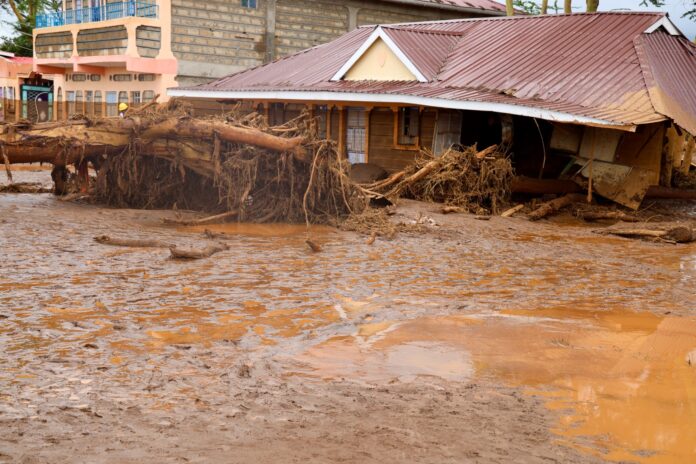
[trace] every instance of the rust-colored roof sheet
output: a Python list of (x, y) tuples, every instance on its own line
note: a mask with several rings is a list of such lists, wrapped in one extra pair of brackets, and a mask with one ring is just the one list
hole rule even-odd
[[(680, 35), (671, 35), (659, 28), (650, 34), (644, 32), (665, 18), (663, 13), (610, 12), (606, 13), (488, 18), (440, 21), (383, 26), (383, 30), (430, 82), (361, 82), (331, 81), (332, 76), (351, 58), (377, 26), (359, 28), (330, 43), (318, 46), (267, 65), (232, 75), (212, 83), (186, 89), (174, 89), (172, 95), (204, 95), (211, 97), (219, 91), (219, 98), (227, 98), (225, 94), (252, 91), (277, 92), (277, 99), (283, 99), (282, 91), (307, 91), (307, 100), (313, 100), (312, 92), (348, 92), (365, 94), (365, 101), (373, 101), (379, 95), (401, 95), (457, 101), (501, 103), (529, 108), (536, 108), (599, 119), (617, 125), (636, 125), (673, 118), (691, 132), (695, 132), (687, 121), (696, 114), (696, 59), (693, 46)], [(655, 88), (660, 88), (664, 94), (681, 105), (655, 103)]]
[(657, 111), (668, 116), (678, 124), (692, 134), (696, 134), (696, 65), (696, 46), (685, 38), (672, 36), (662, 31), (657, 31), (651, 34), (645, 34), (636, 39), (636, 47), (641, 64), (652, 103)]
[(505, 12), (505, 7), (504, 5), (493, 0), (420, 0), (405, 2), (402, 0), (385, 0), (392, 3), (398, 3), (402, 4), (406, 3), (413, 4), (432, 4), (441, 5), (449, 7), (460, 8), (468, 10), (477, 9), (491, 11)]

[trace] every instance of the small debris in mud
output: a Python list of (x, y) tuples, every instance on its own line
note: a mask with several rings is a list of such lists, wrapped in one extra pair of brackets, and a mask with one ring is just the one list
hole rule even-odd
[(305, 240), (305, 242), (311, 251), (316, 253), (317, 252), (321, 252), (322, 250), (321, 246), (315, 242), (308, 238), (308, 239)]
[(0, 185), (0, 193), (26, 193), (30, 194), (45, 193), (52, 193), (53, 189), (44, 185), (40, 183), (30, 182), (20, 182), (18, 183), (12, 183), (5, 185)]

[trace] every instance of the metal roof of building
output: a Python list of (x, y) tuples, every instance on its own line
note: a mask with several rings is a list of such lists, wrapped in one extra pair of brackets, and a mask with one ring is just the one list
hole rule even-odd
[(348, 94), (357, 101), (398, 103), (398, 95), (406, 105), (417, 101), (426, 106), (480, 108), (473, 103), (489, 103), (491, 111), (506, 111), (512, 114), (536, 114), (533, 110), (544, 110), (537, 117), (573, 121), (573, 115), (589, 119), (584, 122), (627, 127), (671, 118), (691, 133), (696, 133), (696, 48), (680, 35), (663, 13), (610, 13), (508, 17), (454, 20), (381, 26), (399, 49), (429, 82), (335, 81), (330, 80), (353, 56), (378, 26), (362, 27), (333, 41), (254, 69), (241, 72), (202, 86), (170, 90), (171, 95), (217, 98), (265, 98), (285, 99), (301, 91), (304, 100), (342, 100), (337, 93)]
[(417, 5), (432, 4), (441, 5), (447, 7), (459, 9), (474, 10), (486, 10), (487, 13), (491, 11), (505, 12), (505, 5), (504, 5), (493, 0), (385, 0), (392, 3), (409, 4)]

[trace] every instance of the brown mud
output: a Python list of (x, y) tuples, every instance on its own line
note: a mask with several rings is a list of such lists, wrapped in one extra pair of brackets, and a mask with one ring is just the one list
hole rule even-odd
[[(674, 246), (592, 234), (593, 227), (569, 216), (534, 224), (517, 217), (476, 221), (472, 215), (441, 215), (435, 205), (404, 201), (394, 220), (423, 224), (430, 232), (400, 234), (365, 245), (365, 236), (318, 226), (309, 231), (322, 252), (308, 251), (305, 226), (231, 224), (200, 227), (164, 226), (160, 220), (173, 212), (118, 210), (56, 200), (52, 195), (3, 194), (0, 203), (0, 463), (258, 462), (591, 463), (599, 462), (690, 463), (696, 453), (696, 370), (687, 360), (696, 360), (696, 244)], [(96, 235), (161, 240), (187, 246), (205, 245), (204, 228), (227, 233), (228, 250), (192, 263), (169, 260), (167, 249), (115, 248), (93, 242)], [(39, 173), (18, 171), (15, 181), (35, 181)]]

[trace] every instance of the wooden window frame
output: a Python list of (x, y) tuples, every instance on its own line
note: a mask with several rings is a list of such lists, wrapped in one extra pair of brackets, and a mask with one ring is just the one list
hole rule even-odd
[[(418, 107), (409, 106), (405, 107), (392, 107), (393, 117), (393, 148), (401, 150), (412, 151), (419, 151), (420, 147), (422, 126), (422, 117), (423, 107)], [(400, 144), (401, 116), (401, 111), (410, 108), (415, 108), (419, 111), (418, 124), (418, 134), (414, 139), (414, 144)]]

